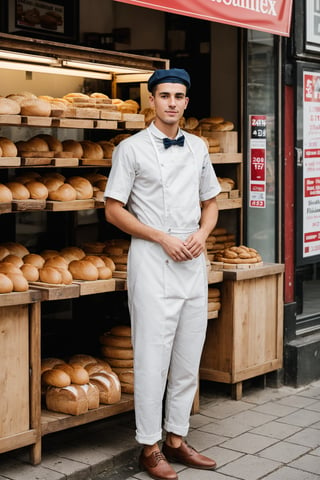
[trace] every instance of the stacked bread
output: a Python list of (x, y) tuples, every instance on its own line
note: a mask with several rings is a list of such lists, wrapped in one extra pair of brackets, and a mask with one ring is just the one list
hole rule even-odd
[(221, 308), (221, 296), (220, 289), (215, 287), (209, 287), (208, 290), (208, 311), (209, 317), (211, 313), (219, 311)]
[(262, 261), (262, 257), (261, 256), (256, 249), (248, 247), (244, 245), (238, 246), (233, 246), (216, 253), (214, 257), (214, 262), (222, 263), (224, 267), (224, 265), (230, 265), (234, 267), (234, 268), (240, 265), (261, 265)]
[(71, 357), (68, 362), (58, 358), (47, 358), (42, 360), (41, 371), (41, 376), (42, 392), (45, 399), (46, 406), (48, 410), (74, 415), (79, 415), (85, 413), (91, 409), (98, 408), (100, 403), (111, 404), (118, 402), (121, 398), (121, 390), (119, 381), (117, 376), (105, 362), (89, 355), (83, 354), (78, 354)]
[(133, 357), (133, 351), (131, 339), (131, 329), (129, 326), (119, 325), (120, 326), (115, 326), (109, 331), (104, 333), (100, 336), (101, 352), (104, 359), (110, 364), (113, 371), (118, 375), (123, 393), (133, 393), (134, 389)]
[(229, 192), (235, 188), (235, 181), (232, 179), (228, 177), (217, 177), (218, 180), (221, 188), (222, 193), (223, 192)]
[(211, 233), (208, 237), (206, 242), (207, 256), (210, 261), (213, 261), (215, 253), (219, 252), (224, 249), (236, 245), (235, 238), (235, 234), (229, 233), (226, 228), (222, 227), (216, 227)]
[(15, 94), (10, 94), (5, 98), (12, 100), (16, 102), (20, 105), (20, 114), (24, 116), (40, 116), (49, 117), (51, 114), (51, 104), (43, 99), (39, 98), (31, 92), (23, 91), (24, 92), (13, 93)]
[(235, 128), (233, 122), (224, 119), (223, 117), (219, 116), (212, 116), (210, 117), (202, 118), (199, 122), (199, 126), (202, 133), (203, 134), (208, 131), (231, 131)]
[(28, 290), (29, 286), (26, 276), (21, 267), (23, 266), (23, 256), (29, 253), (27, 249), (21, 244), (17, 242), (3, 242), (0, 246), (0, 293), (22, 292)]

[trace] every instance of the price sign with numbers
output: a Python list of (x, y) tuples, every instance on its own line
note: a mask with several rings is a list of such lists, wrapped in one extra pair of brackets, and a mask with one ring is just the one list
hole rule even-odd
[(249, 132), (250, 132), (249, 150), (250, 170), (249, 195), (249, 206), (253, 208), (266, 208), (266, 122), (267, 118), (263, 115), (251, 115), (249, 120), (250, 124)]

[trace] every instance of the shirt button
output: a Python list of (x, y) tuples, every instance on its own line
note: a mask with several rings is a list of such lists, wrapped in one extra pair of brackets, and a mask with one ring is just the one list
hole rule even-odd
[(169, 260), (166, 260), (165, 263), (168, 264), (169, 264)]

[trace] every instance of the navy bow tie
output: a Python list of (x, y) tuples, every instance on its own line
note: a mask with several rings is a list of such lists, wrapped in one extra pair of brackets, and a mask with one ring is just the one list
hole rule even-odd
[(185, 137), (182, 135), (177, 139), (163, 138), (163, 142), (165, 149), (166, 149), (172, 146), (172, 145), (176, 145), (183, 146), (184, 144)]

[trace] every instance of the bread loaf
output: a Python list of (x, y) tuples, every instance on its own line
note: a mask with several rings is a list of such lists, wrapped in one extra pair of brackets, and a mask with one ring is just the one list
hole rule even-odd
[(49, 385), (57, 387), (63, 387), (67, 386), (71, 384), (71, 380), (69, 375), (65, 372), (62, 370), (51, 368), (53, 369), (46, 370), (42, 373), (41, 377), (42, 383), (49, 386)]
[(131, 328), (130, 326), (122, 325), (118, 325), (111, 328), (110, 333), (113, 335), (120, 336), (131, 337)]
[(11, 293), (13, 290), (13, 284), (12, 282), (5, 273), (0, 273), (0, 294), (7, 293)]
[(90, 382), (97, 386), (99, 390), (99, 395), (100, 403), (105, 404), (113, 404), (118, 402), (121, 398), (121, 386), (118, 378), (115, 373), (98, 373), (91, 376)]
[(97, 267), (95, 267), (92, 263), (85, 260), (74, 260), (70, 262), (69, 266), (69, 270), (71, 273), (73, 277), (73, 279), (81, 280), (85, 280), (89, 281), (96, 280), (99, 278), (99, 273)]
[(98, 279), (101, 280), (107, 280), (112, 278), (112, 272), (110, 268), (106, 266), (102, 266), (104, 267), (98, 267)]
[(17, 267), (20, 268), (23, 264), (24, 263), (22, 257), (19, 256), (14, 254), (9, 254), (9, 255), (5, 257), (5, 262), (11, 263)]
[(7, 98), (2, 97), (1, 99), (0, 97), (0, 115), (15, 115), (20, 113), (20, 104), (14, 100)]
[(57, 365), (66, 363), (62, 359), (55, 357), (46, 357), (48, 358), (43, 358), (41, 361), (41, 374), (48, 370), (54, 369), (53, 368)]
[(99, 337), (99, 340), (102, 345), (125, 348), (132, 348), (131, 337), (126, 336), (116, 336), (111, 334), (107, 332), (104, 333), (104, 334)]
[(67, 269), (68, 267), (68, 263), (65, 258), (61, 255), (55, 255), (57, 256), (53, 256), (45, 260), (44, 266), (47, 267), (62, 268)]
[(7, 256), (10, 254), (10, 251), (5, 247), (1, 245), (0, 246), (0, 261), (1, 261)]
[(83, 388), (78, 385), (70, 385), (63, 388), (49, 387), (46, 393), (46, 405), (47, 409), (52, 411), (59, 412), (72, 415), (80, 415), (86, 413), (88, 410), (88, 400), (87, 395)]
[(47, 177), (48, 178), (42, 178), (41, 180), (46, 187), (48, 191), (48, 197), (50, 193), (55, 191), (64, 184), (64, 181), (60, 179)]
[(39, 269), (34, 265), (26, 263), (25, 263), (20, 267), (20, 271), (21, 269), (23, 275), (28, 282), (35, 282), (39, 280)]
[(22, 257), (23, 257), (28, 254), (29, 254), (29, 250), (23, 245), (21, 243), (17, 242), (7, 241), (9, 242), (2, 242), (1, 245), (9, 250), (10, 254), (16, 255)]
[(39, 134), (35, 137), (43, 139), (47, 144), (49, 149), (49, 151), (54, 151), (52, 152), (58, 153), (62, 152), (63, 149), (62, 142), (61, 142), (55, 137), (51, 135), (47, 134)]
[(31, 253), (24, 256), (23, 257), (23, 262), (26, 264), (30, 264), (34, 266), (38, 269), (42, 268), (45, 262), (45, 260), (42, 256), (38, 254)]
[(49, 267), (43, 266), (39, 271), (39, 277), (41, 282), (52, 284), (62, 284), (62, 276), (60, 272), (56, 269), (53, 267)]
[(113, 371), (114, 368), (133, 368), (133, 359), (121, 359), (117, 358), (107, 357), (106, 359), (107, 361), (110, 365)]
[(72, 384), (76, 384), (81, 385), (85, 384), (89, 382), (89, 375), (87, 371), (84, 367), (80, 365), (75, 363), (71, 365), (72, 364), (59, 364), (54, 367), (54, 369), (63, 371), (69, 375)]
[(93, 364), (97, 363), (97, 360), (93, 356), (86, 354), (76, 354), (71, 357), (70, 356), (69, 362), (71, 365), (74, 364), (78, 364), (84, 367), (89, 364)]
[(49, 117), (51, 113), (51, 105), (47, 101), (35, 98), (30, 99), (26, 99), (22, 100), (20, 104), (21, 110), (21, 115), (30, 116), (40, 116)]
[(0, 204), (1, 202), (6, 203), (11, 202), (13, 198), (11, 190), (5, 185), (4, 184), (0, 184)]
[(117, 347), (102, 345), (101, 349), (102, 355), (108, 359), (110, 358), (117, 359), (121, 359), (128, 360), (133, 359), (133, 352), (132, 348), (125, 348)]
[(93, 188), (91, 183), (85, 178), (78, 176), (74, 176), (69, 178), (68, 177), (67, 183), (68, 183), (75, 189), (76, 193), (76, 199), (88, 199), (93, 197)]
[(5, 258), (0, 264), (0, 272), (6, 274), (10, 273), (17, 274), (21, 274), (21, 270), (18, 267), (11, 263), (5, 261)]
[(24, 276), (23, 275), (21, 271), (19, 272), (21, 273), (13, 273), (9, 272), (6, 274), (8, 278), (12, 281), (13, 287), (13, 291), (18, 292), (22, 292), (27, 291), (29, 287), (28, 282)]
[(13, 201), (14, 200), (26, 200), (30, 198), (30, 193), (26, 186), (18, 182), (13, 181), (6, 183), (7, 188), (9, 188), (12, 194)]
[(65, 247), (60, 250), (60, 255), (64, 257), (66, 259), (68, 263), (73, 260), (80, 260), (84, 258), (85, 256), (85, 252), (81, 248), (73, 246), (67, 246), (69, 247)]
[(82, 385), (79, 385), (81, 389), (85, 392), (88, 402), (88, 408), (89, 410), (94, 409), (99, 407), (100, 400), (100, 396), (98, 387), (90, 382)]
[(17, 157), (18, 151), (16, 146), (13, 141), (5, 137), (0, 137), (0, 146), (2, 150), (2, 156), (5, 157)]
[(71, 201), (76, 200), (77, 196), (76, 190), (69, 184), (64, 183), (59, 187), (55, 190), (51, 191), (48, 196), (49, 200), (58, 201)]
[(74, 158), (82, 158), (83, 156), (83, 149), (81, 143), (77, 141), (71, 139), (67, 139), (67, 140), (62, 141), (63, 151), (72, 153)]
[(28, 190), (29, 190), (30, 196), (31, 199), (42, 200), (48, 199), (47, 198), (49, 194), (47, 187), (42, 183), (37, 181), (30, 181), (25, 184), (25, 185)]
[(112, 154), (115, 147), (113, 143), (109, 141), (105, 141), (101, 140), (102, 141), (98, 141), (98, 143), (101, 147), (103, 151), (103, 158), (112, 158)]

